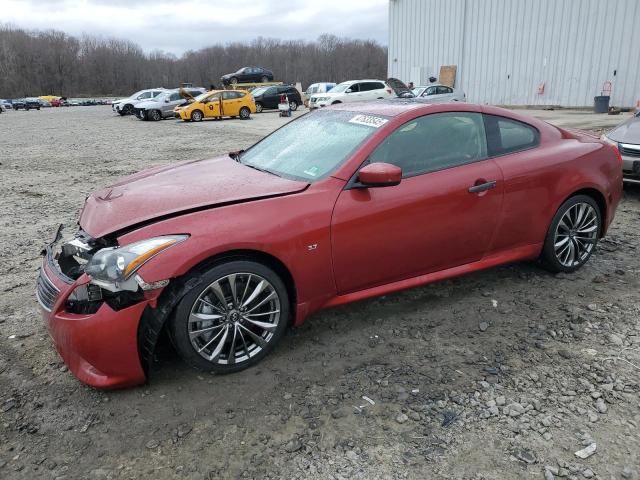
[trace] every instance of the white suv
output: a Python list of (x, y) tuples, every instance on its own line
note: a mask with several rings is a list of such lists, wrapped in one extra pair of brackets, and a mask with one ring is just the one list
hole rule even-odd
[(309, 106), (312, 109), (340, 103), (346, 103), (371, 100), (392, 98), (396, 96), (392, 89), (383, 81), (379, 80), (366, 79), (364, 80), (354, 80), (341, 83), (332, 88), (329, 92), (323, 93), (313, 94), (310, 99)]
[(124, 116), (125, 115), (134, 114), (134, 108), (139, 102), (150, 100), (154, 98), (165, 91), (165, 88), (148, 89), (139, 91), (127, 98), (116, 100), (112, 102), (112, 109), (114, 112)]

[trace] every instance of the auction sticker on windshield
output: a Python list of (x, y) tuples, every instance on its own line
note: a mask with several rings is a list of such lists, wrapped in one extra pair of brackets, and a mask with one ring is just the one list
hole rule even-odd
[(368, 126), (375, 128), (379, 128), (389, 121), (388, 120), (377, 116), (369, 115), (358, 114), (348, 121), (349, 123), (353, 123)]

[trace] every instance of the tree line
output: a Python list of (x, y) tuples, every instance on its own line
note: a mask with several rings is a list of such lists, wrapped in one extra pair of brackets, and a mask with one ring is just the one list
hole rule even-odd
[(324, 34), (315, 41), (274, 39), (261, 37), (249, 42), (222, 43), (197, 50), (188, 51), (179, 57), (159, 51), (145, 53), (139, 45), (129, 40), (91, 36), (74, 37), (58, 30), (34, 31), (0, 25), (0, 99), (50, 94), (62, 96), (113, 96), (126, 95), (143, 88), (164, 87), (177, 87), (183, 82), (190, 82), (197, 86), (219, 85), (221, 76), (244, 66), (261, 66), (272, 70), (276, 80), (292, 83), (301, 82), (304, 88), (311, 83), (323, 81), (337, 82), (360, 78), (384, 78), (387, 70), (387, 48), (374, 41), (345, 38)]

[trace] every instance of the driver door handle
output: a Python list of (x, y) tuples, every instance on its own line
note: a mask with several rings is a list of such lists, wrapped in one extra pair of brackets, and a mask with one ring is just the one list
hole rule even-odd
[(494, 179), (493, 181), (489, 181), (484, 183), (477, 183), (470, 187), (469, 187), (468, 191), (471, 193), (479, 193), (496, 187), (496, 182)]

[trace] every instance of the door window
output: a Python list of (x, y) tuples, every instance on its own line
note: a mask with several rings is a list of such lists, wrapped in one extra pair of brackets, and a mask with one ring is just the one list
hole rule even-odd
[(231, 100), (240, 98), (244, 96), (244, 94), (240, 92), (232, 91), (223, 91), (222, 96), (223, 100)]
[(362, 85), (357, 83), (355, 84), (354, 84), (347, 88), (351, 90), (351, 93), (355, 93), (360, 91), (360, 85)]
[(369, 91), (382, 89), (385, 87), (379, 82), (364, 82), (360, 84), (360, 91)]
[(404, 178), (458, 166), (485, 159), (487, 158), (487, 148), (482, 114), (471, 112), (447, 112), (420, 117), (404, 124), (387, 137), (368, 158), (371, 163), (383, 162), (392, 164), (402, 168)]
[(436, 94), (448, 94), (453, 93), (453, 90), (451, 88), (444, 86), (440, 86), (436, 87)]
[(140, 99), (144, 99), (151, 98), (151, 92), (146, 92), (142, 94), (137, 98)]
[(536, 147), (539, 143), (539, 133), (537, 129), (525, 123), (503, 117), (491, 115), (484, 115), (485, 125), (487, 133), (488, 148), (490, 156), (496, 156), (511, 153)]
[(429, 87), (423, 92), (422, 96), (427, 96), (436, 94), (436, 87)]

